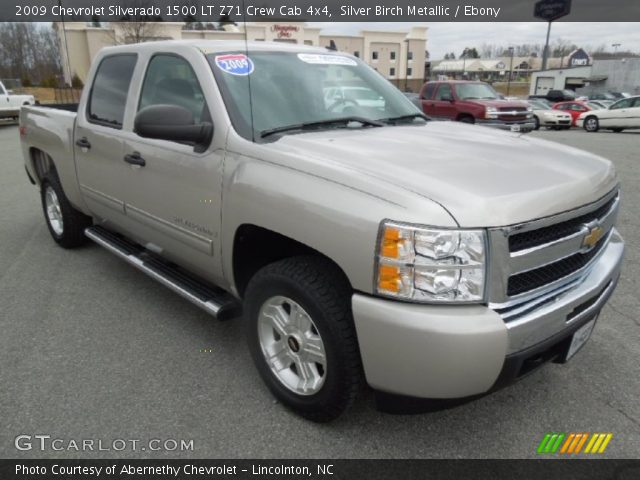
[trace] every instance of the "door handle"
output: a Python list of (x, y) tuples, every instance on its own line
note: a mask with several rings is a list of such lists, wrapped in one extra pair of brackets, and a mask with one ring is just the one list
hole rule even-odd
[(81, 137), (83, 138), (77, 140), (76, 143), (77, 146), (81, 148), (89, 149), (91, 148), (91, 144), (90, 143), (87, 139), (86, 137)]
[(139, 152), (133, 152), (132, 154), (128, 154), (124, 156), (124, 161), (130, 164), (134, 165), (141, 166), (141, 167), (146, 165), (146, 161), (140, 156)]

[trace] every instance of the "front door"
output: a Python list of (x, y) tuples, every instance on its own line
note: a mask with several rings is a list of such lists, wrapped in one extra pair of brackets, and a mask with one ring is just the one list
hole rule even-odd
[[(145, 165), (129, 165), (129, 171), (125, 181), (127, 216), (135, 229), (135, 237), (148, 248), (210, 279), (213, 265), (214, 248), (219, 240), (222, 171), (224, 152), (224, 132), (214, 130), (214, 137), (210, 146), (203, 151), (191, 145), (162, 140), (143, 138), (130, 131), (124, 145), (124, 156), (131, 155), (141, 158)], [(140, 92), (138, 110), (155, 105), (176, 105), (191, 111), (195, 123), (212, 122), (211, 115), (197, 75), (187, 60), (175, 54), (155, 54), (149, 61)]]
[(123, 141), (123, 123), (129, 90), (137, 59), (135, 54), (117, 54), (104, 57), (98, 66), (87, 102), (87, 110), (78, 112), (76, 128), (73, 140), (78, 179), (86, 204), (93, 214), (103, 220), (111, 221), (115, 224), (120, 224), (124, 216), (124, 202), (123, 177), (127, 170), (122, 161)]
[(451, 87), (448, 83), (443, 83), (438, 86), (433, 103), (433, 115), (438, 118), (455, 119), (457, 114), (455, 106), (453, 102), (453, 92)]

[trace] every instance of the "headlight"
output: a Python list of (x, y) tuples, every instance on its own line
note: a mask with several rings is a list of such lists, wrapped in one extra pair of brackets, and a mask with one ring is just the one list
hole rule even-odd
[(487, 106), (486, 108), (485, 106), (485, 118), (488, 119), (494, 119), (498, 118), (498, 110), (494, 107)]
[(486, 262), (486, 236), (484, 230), (451, 230), (422, 227), (385, 221), (381, 224), (377, 249), (375, 291), (381, 295), (420, 302), (480, 302), (484, 300)]

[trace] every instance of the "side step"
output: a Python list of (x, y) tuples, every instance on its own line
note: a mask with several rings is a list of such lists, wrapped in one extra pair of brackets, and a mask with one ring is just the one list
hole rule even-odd
[(85, 235), (98, 244), (135, 267), (217, 318), (223, 320), (238, 317), (241, 313), (241, 305), (237, 299), (221, 289), (212, 287), (197, 279), (173, 265), (159, 258), (141, 246), (100, 226), (93, 226), (85, 229)]

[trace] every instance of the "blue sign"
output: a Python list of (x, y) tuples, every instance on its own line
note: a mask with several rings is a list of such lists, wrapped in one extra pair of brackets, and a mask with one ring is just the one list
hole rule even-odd
[(254, 65), (251, 59), (244, 54), (227, 54), (223, 55), (215, 56), (215, 63), (223, 72), (239, 76), (246, 76), (252, 73), (254, 69)]

